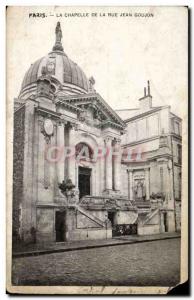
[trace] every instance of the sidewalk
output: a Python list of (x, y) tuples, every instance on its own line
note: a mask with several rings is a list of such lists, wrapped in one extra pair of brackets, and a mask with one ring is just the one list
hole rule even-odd
[(18, 247), (13, 250), (13, 258), (16, 258), (28, 256), (33, 256), (47, 254), (63, 252), (71, 251), (80, 250), (103, 247), (114, 246), (129, 244), (146, 242), (158, 240), (162, 240), (175, 238), (179, 238), (181, 237), (180, 233), (162, 233), (164, 234), (159, 234), (139, 236), (136, 235), (132, 236), (125, 236), (115, 237), (111, 239), (99, 240), (93, 240), (75, 241), (58, 243), (33, 245), (27, 245), (22, 247)]

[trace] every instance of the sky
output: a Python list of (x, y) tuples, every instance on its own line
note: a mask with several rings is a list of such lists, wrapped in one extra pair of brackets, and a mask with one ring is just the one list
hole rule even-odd
[[(182, 117), (187, 113), (187, 86), (188, 82), (187, 69), (187, 9), (183, 7), (91, 7), (17, 7), (9, 7), (7, 14), (7, 93), (9, 100), (18, 96), (23, 78), (31, 64), (51, 51), (55, 40), (55, 29), (57, 21), (60, 21), (63, 34), (62, 44), (68, 57), (78, 64), (88, 77), (93, 76), (96, 82), (95, 89), (113, 109), (126, 109), (138, 107), (138, 99), (144, 95), (144, 88), (147, 84), (147, 80), (150, 80), (151, 92), (153, 99), (153, 106), (171, 105), (173, 112)], [(32, 13), (44, 14), (48, 17), (28, 17)], [(69, 13), (82, 13), (78, 16), (64, 16)], [(88, 13), (88, 17), (84, 15)]]

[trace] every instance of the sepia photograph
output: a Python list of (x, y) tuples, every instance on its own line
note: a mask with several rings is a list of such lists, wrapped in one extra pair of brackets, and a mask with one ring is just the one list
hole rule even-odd
[(188, 104), (188, 8), (181, 6), (123, 6), (116, 7), (74, 6), (8, 6), (6, 12), (7, 68), (7, 263), (7, 292), (19, 294), (163, 294), (188, 280)]

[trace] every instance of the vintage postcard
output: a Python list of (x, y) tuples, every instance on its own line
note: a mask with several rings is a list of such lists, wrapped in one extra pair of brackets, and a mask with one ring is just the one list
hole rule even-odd
[(6, 12), (7, 34), (7, 157), (7, 292), (19, 294), (164, 294), (188, 279), (188, 68), (188, 8), (179, 6), (165, 7), (154, 6), (150, 7), (96, 7), (8, 6)]

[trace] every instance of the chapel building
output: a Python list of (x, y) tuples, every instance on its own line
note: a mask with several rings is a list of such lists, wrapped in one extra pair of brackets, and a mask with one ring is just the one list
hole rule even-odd
[(181, 192), (181, 119), (170, 111), (170, 106), (153, 107), (149, 81), (143, 97), (139, 99), (139, 109), (114, 111), (94, 89), (95, 81), (93, 77), (88, 78), (78, 65), (71, 60), (65, 53), (61, 42), (62, 33), (59, 21), (56, 28), (56, 39), (55, 44), (51, 52), (31, 65), (24, 78), (19, 96), (15, 101), (14, 119), (13, 166), (13, 240), (24, 242), (60, 242), (74, 240), (103, 239), (121, 235), (140, 234), (138, 235), (172, 232), (180, 230)]

